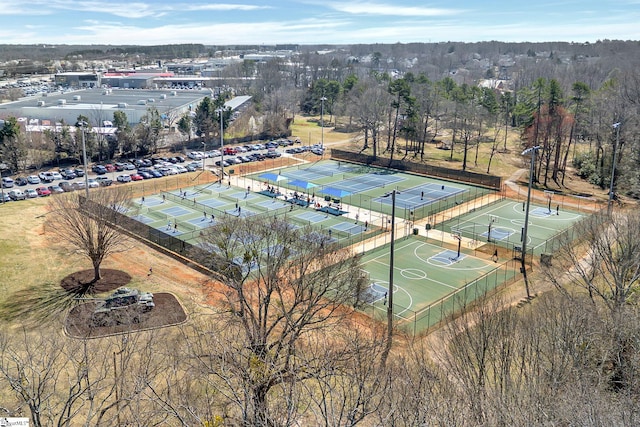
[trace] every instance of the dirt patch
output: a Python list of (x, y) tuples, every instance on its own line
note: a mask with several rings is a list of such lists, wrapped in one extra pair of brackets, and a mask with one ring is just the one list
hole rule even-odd
[(63, 289), (71, 293), (78, 294), (93, 294), (109, 292), (126, 285), (131, 281), (132, 277), (127, 273), (121, 270), (111, 269), (100, 269), (101, 279), (94, 282), (94, 270), (83, 270), (72, 273), (65, 277), (61, 281), (61, 285)]
[(156, 293), (153, 298), (155, 306), (152, 310), (139, 314), (137, 321), (123, 322), (120, 324), (108, 326), (95, 326), (92, 321), (92, 315), (99, 302), (91, 302), (79, 305), (73, 308), (69, 313), (65, 321), (65, 331), (70, 337), (82, 339), (91, 338), (97, 338), (124, 333), (128, 333), (152, 329), (180, 324), (187, 320), (187, 316), (185, 311), (178, 300), (173, 294), (167, 293)]

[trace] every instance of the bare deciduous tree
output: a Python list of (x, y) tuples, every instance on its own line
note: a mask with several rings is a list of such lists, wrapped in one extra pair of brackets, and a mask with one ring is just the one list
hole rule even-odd
[(218, 345), (198, 355), (204, 374), (219, 377), (215, 384), (228, 384), (224, 389), (241, 413), (242, 424), (265, 426), (293, 419), (298, 409), (296, 389), (300, 382), (325, 375), (327, 371), (327, 354), (341, 350), (328, 346), (316, 345), (313, 335), (337, 327), (342, 319), (341, 310), (355, 303), (357, 282), (360, 277), (359, 260), (346, 250), (338, 248), (328, 237), (309, 228), (295, 229), (283, 220), (271, 217), (248, 220), (235, 217), (227, 217), (203, 235), (204, 245), (212, 252), (202, 257), (201, 262), (220, 270), (225, 277), (223, 294), (227, 311), (224, 315), (224, 328), (216, 334), (225, 340), (224, 350)]
[(90, 290), (91, 285), (100, 279), (100, 266), (104, 259), (112, 254), (125, 249), (127, 240), (126, 235), (120, 232), (116, 226), (121, 220), (121, 214), (127, 211), (130, 206), (130, 196), (126, 188), (116, 188), (112, 189), (100, 189), (92, 190), (89, 194), (89, 199), (85, 199), (84, 194), (76, 193), (71, 193), (51, 198), (50, 205), (51, 212), (49, 216), (47, 226), (59, 240), (57, 242), (72, 248), (79, 254), (91, 260), (94, 272), (94, 278), (91, 283), (81, 284), (80, 293), (84, 293)]

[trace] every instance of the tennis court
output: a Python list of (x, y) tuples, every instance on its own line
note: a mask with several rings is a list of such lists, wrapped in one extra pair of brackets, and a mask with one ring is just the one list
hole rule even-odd
[[(485, 241), (516, 250), (522, 246), (525, 212), (525, 203), (508, 200), (504, 200), (480, 208), (473, 211), (459, 216), (436, 227), (446, 232), (457, 233), (463, 236), (480, 242)], [(557, 205), (548, 204), (544, 206), (531, 204), (529, 214), (529, 222), (527, 232), (527, 249), (538, 255), (545, 252), (550, 253), (555, 250), (554, 245), (557, 237), (564, 233), (571, 233), (577, 223), (586, 217), (582, 214), (561, 208)]]
[(348, 205), (354, 208), (390, 215), (392, 207), (391, 191), (396, 189), (396, 216), (404, 218), (421, 219), (463, 203), (475, 200), (491, 192), (491, 190), (467, 184), (447, 181), (364, 165), (353, 164), (342, 161), (323, 160), (314, 163), (298, 165), (277, 170), (267, 174), (256, 174), (249, 177), (255, 180), (262, 181), (267, 185), (271, 182), (279, 190), (304, 191), (313, 195), (323, 196), (325, 200)]
[[(420, 237), (411, 236), (395, 242), (393, 299), (395, 316), (399, 325), (418, 333), (436, 324), (459, 304), (469, 303), (515, 276), (515, 270), (489, 260), (477, 258), (470, 254), (432, 244)], [(365, 301), (371, 304), (375, 317), (382, 318), (386, 313), (388, 301), (390, 262), (390, 245), (386, 245), (365, 254), (362, 260), (363, 268), (366, 272), (370, 283), (364, 297)]]
[(353, 221), (352, 219), (314, 209), (307, 204), (301, 205), (290, 199), (288, 201), (220, 183), (163, 192), (142, 198), (137, 198), (132, 201), (134, 206), (130, 211), (131, 218), (167, 235), (195, 245), (200, 243), (202, 230), (216, 225), (221, 218), (228, 216), (246, 218), (256, 216), (278, 216), (295, 228), (311, 226), (328, 241), (333, 241), (345, 245), (355, 243), (367, 236), (376, 235), (380, 230), (362, 221)]

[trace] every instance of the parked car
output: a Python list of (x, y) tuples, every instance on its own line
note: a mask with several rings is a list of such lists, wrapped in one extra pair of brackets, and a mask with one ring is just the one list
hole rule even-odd
[(274, 149), (270, 149), (266, 154), (265, 156), (268, 158), (276, 158), (281, 156), (281, 153)]
[(134, 174), (130, 174), (131, 181), (140, 181), (144, 179), (144, 178), (141, 174), (137, 173), (132, 173)]
[(107, 173), (108, 172), (105, 166), (101, 165), (94, 165), (92, 169), (94, 173), (98, 174), (99, 175), (103, 175)]
[(78, 181), (72, 183), (72, 188), (75, 190), (82, 190), (86, 188), (86, 183), (85, 185), (84, 181)]
[(57, 194), (64, 193), (64, 190), (58, 185), (50, 185), (52, 186), (48, 186), (47, 188), (51, 193), (52, 194)]
[(39, 173), (38, 177), (39, 177), (42, 183), (49, 183), (54, 181), (53, 175), (52, 173), (47, 171), (48, 172), (43, 172)]
[(178, 163), (183, 163), (187, 160), (182, 156), (175, 156), (175, 159), (176, 157)]
[(14, 201), (21, 200), (25, 200), (26, 196), (24, 192), (22, 190), (18, 189), (16, 189), (9, 191), (9, 197)]
[(74, 191), (72, 184), (66, 181), (64, 181), (60, 183), (59, 186), (64, 192), (70, 192)]
[(54, 180), (62, 180), (63, 178), (63, 176), (58, 172), (51, 172), (52, 175)]
[(233, 147), (224, 147), (223, 151), (224, 155), (233, 155), (237, 154), (237, 149)]
[(5, 203), (13, 200), (11, 198), (8, 193), (9, 192), (3, 192), (0, 194), (4, 197), (0, 197), (0, 203)]
[(154, 178), (154, 177), (149, 171), (145, 170), (138, 170), (138, 175), (139, 175), (144, 179), (150, 179)]
[(261, 161), (265, 159), (266, 157), (263, 153), (257, 152), (255, 153), (253, 153), (249, 156), (251, 157), (255, 160), (257, 161)]
[(19, 177), (15, 179), (15, 184), (19, 186), (26, 186), (28, 183), (27, 179), (23, 177)]
[(74, 171), (73, 169), (62, 169), (60, 173), (64, 179), (68, 180), (75, 179), (77, 176)]
[(179, 173), (185, 173), (189, 171), (184, 167), (185, 166), (180, 165), (175, 165), (174, 167), (178, 172)]
[(31, 175), (27, 177), (27, 180), (29, 184), (40, 184), (40, 178), (36, 175)]
[(103, 187), (109, 186), (111, 185), (113, 181), (109, 178), (104, 176), (100, 176), (96, 178), (96, 180), (100, 186), (105, 186)]
[(90, 178), (87, 181), (88, 187), (91, 188), (95, 188), (99, 187), (99, 183), (96, 179)]
[(154, 178), (160, 178), (164, 176), (160, 171), (153, 169), (151, 170), (149, 170), (149, 172), (153, 177)]
[(83, 177), (85, 174), (85, 172), (83, 168), (79, 168), (79, 167), (74, 169), (74, 173), (75, 173), (77, 177)]
[(8, 177), (3, 177), (2, 180), (2, 187), (5, 188), (11, 188), (13, 187), (15, 183), (13, 179)]
[(188, 153), (187, 157), (193, 160), (202, 160), (203, 157), (201, 153), (195, 151), (193, 152)]
[(44, 197), (48, 196), (52, 194), (51, 190), (50, 190), (46, 187), (37, 187), (35, 190), (40, 197)]
[(192, 162), (187, 166), (191, 166), (196, 169), (202, 169), (202, 164), (199, 162)]
[(125, 174), (122, 174), (117, 176), (117, 181), (123, 183), (127, 183), (132, 181), (131, 177), (130, 176)]
[(26, 198), (37, 198), (39, 195), (35, 189), (27, 189), (24, 191)]
[(230, 166), (230, 163), (229, 163), (226, 158), (225, 160), (221, 162), (220, 160), (216, 161), (215, 164), (217, 166), (221, 166), (221, 163), (223, 167), (227, 167)]

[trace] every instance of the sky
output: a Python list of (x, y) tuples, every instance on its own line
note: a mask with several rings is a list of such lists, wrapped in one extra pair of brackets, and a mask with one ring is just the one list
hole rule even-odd
[(538, 0), (534, 1), (510, 0), (448, 0), (415, 1), (401, 0), (274, 0), (268, 1), (246, 0), (132, 0), (0, 0), (0, 44), (66, 44), (153, 45), (183, 43), (199, 43), (207, 45), (334, 44), (465, 42), (489, 41), (522, 42), (564, 41), (571, 42), (594, 42), (598, 40), (640, 40), (640, 0), (617, 0), (603, 1), (581, 0)]

